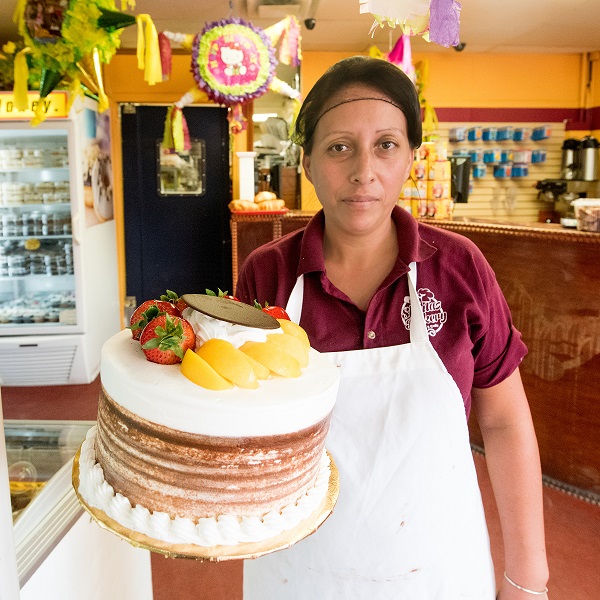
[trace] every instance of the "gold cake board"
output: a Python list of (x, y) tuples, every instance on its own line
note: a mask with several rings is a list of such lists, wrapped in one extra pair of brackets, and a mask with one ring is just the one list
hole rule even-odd
[(79, 463), (81, 448), (76, 453), (73, 462), (72, 481), (75, 492), (80, 503), (98, 525), (120, 537), (135, 547), (141, 548), (173, 558), (187, 558), (202, 561), (219, 562), (229, 560), (252, 559), (288, 548), (315, 532), (332, 512), (339, 494), (339, 473), (331, 455), (327, 451), (330, 461), (330, 475), (327, 493), (318, 508), (306, 519), (293, 528), (269, 539), (258, 542), (246, 542), (230, 546), (213, 546), (209, 547), (192, 544), (173, 544), (158, 540), (124, 527), (101, 510), (88, 505), (79, 492)]

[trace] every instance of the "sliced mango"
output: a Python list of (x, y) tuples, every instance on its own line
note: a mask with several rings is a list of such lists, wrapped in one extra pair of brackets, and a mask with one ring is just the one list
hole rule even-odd
[(294, 357), (298, 362), (301, 368), (307, 367), (309, 360), (309, 349), (300, 338), (284, 333), (282, 334), (275, 333), (266, 335), (268, 343), (272, 343), (279, 347), (281, 351)]
[(279, 323), (281, 328), (285, 334), (288, 334), (298, 338), (308, 347), (310, 347), (309, 339), (304, 329), (299, 325), (289, 320), (283, 319), (277, 319)]
[(244, 357), (250, 364), (258, 380), (267, 380), (270, 374), (270, 369), (257, 361), (250, 356), (242, 352)]
[(276, 374), (285, 377), (299, 377), (301, 373), (301, 369), (297, 360), (292, 356), (281, 351), (279, 347), (269, 342), (254, 342), (250, 341), (243, 344), (239, 349), (241, 351), (268, 368)]
[(184, 376), (194, 383), (204, 388), (212, 390), (223, 390), (233, 388), (233, 384), (222, 377), (203, 359), (199, 356), (191, 349), (187, 349), (181, 364), (181, 371)]
[(254, 389), (258, 388), (258, 380), (256, 375), (249, 362), (243, 354), (231, 342), (217, 338), (213, 338), (208, 340), (196, 350), (196, 353), (208, 363), (218, 373), (223, 377), (238, 386), (243, 388)]

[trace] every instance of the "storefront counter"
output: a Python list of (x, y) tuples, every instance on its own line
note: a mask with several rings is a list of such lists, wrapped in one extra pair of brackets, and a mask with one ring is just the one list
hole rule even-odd
[[(532, 412), (539, 445), (544, 474), (572, 486), (600, 495), (600, 234), (567, 229), (555, 224), (524, 224), (488, 223), (472, 220), (435, 221), (430, 224), (467, 236), (480, 248), (494, 270), (512, 312), (515, 325), (521, 332), (530, 351), (520, 367)], [(473, 443), (482, 444), (475, 420), (471, 418), (470, 427)]]
[[(600, 234), (565, 229), (555, 224), (536, 223), (526, 224), (492, 223), (475, 220), (458, 219), (451, 221), (429, 220), (428, 224), (456, 232), (472, 240), (481, 250), (493, 268), (512, 312), (514, 321), (530, 351), (520, 367), (531, 408), (539, 444), (544, 475), (571, 486), (600, 495)], [(291, 212), (277, 217), (232, 217), (232, 231), (235, 283), (238, 267), (251, 250), (268, 241), (305, 225), (313, 214)], [(472, 443), (482, 445), (475, 419), (470, 420)]]

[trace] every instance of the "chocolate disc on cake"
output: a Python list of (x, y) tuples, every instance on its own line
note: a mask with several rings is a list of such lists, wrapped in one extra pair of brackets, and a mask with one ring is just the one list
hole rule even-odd
[(201, 294), (185, 294), (181, 297), (187, 304), (191, 308), (200, 312), (210, 317), (224, 321), (249, 327), (265, 329), (279, 329), (279, 322), (274, 318), (261, 310), (247, 304), (226, 298)]

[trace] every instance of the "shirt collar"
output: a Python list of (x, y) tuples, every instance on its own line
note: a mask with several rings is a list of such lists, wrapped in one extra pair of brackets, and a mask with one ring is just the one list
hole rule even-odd
[[(399, 276), (407, 272), (411, 262), (421, 262), (431, 257), (438, 250), (420, 236), (418, 221), (403, 208), (395, 206), (391, 215), (396, 226), (399, 250), (395, 267), (390, 275)], [(315, 214), (306, 226), (302, 240), (297, 276), (311, 272), (325, 272), (323, 250), (323, 235), (325, 223), (325, 217), (322, 209)]]

